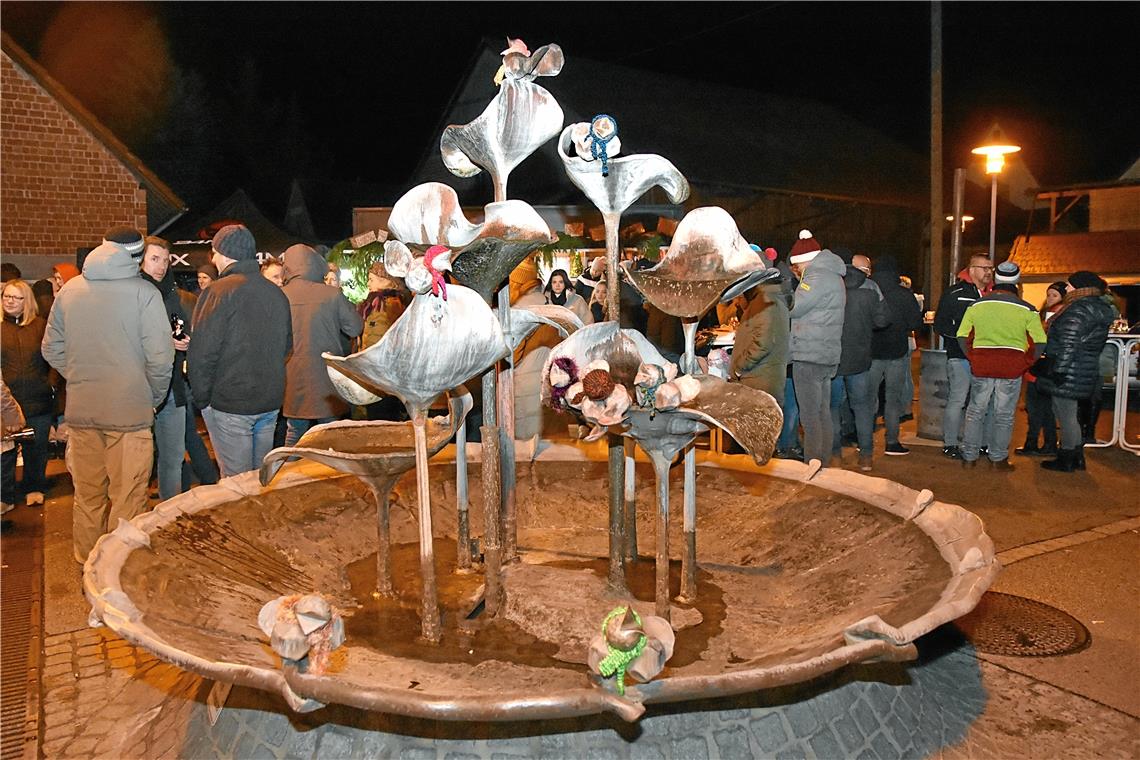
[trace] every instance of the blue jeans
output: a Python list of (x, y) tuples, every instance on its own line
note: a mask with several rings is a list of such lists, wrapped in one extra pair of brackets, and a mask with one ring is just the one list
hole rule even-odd
[(885, 444), (899, 444), (899, 422), (903, 413), (906, 381), (906, 376), (910, 371), (910, 357), (908, 355), (894, 359), (874, 359), (868, 374), (868, 392), (877, 404), (879, 386), (885, 380), (886, 386), (883, 418), (886, 430)]
[(969, 395), (972, 377), (970, 365), (968, 359), (947, 359), (947, 368), (948, 392), (943, 419), (943, 443), (945, 447), (958, 447), (962, 433), (962, 419)]
[(974, 377), (971, 386), (969, 404), (966, 411), (962, 448), (962, 456), (965, 461), (974, 461), (978, 459), (985, 432), (985, 421), (987, 410), (992, 404), (993, 416), (992, 432), (987, 438), (989, 459), (996, 462), (1007, 459), (1014, 417), (1021, 390), (1021, 377), (1011, 379)]
[(785, 384), (783, 410), (784, 416), (782, 429), (777, 442), (777, 449), (785, 452), (797, 447), (799, 443), (799, 412), (792, 379), (788, 377)]
[(844, 400), (850, 404), (855, 421), (858, 444), (861, 458), (871, 457), (873, 447), (874, 414), (877, 398), (873, 399), (869, 391), (869, 371), (861, 373), (833, 378), (831, 386), (831, 410), (833, 429), (833, 451), (837, 456), (841, 451), (840, 415)]
[(182, 492), (182, 467), (186, 452), (185, 437), (186, 415), (184, 407), (177, 407), (172, 390), (168, 390), (167, 399), (154, 417), (154, 441), (157, 452), (158, 485), (160, 498), (165, 501)]
[(301, 437), (313, 426), (319, 424), (324, 424), (332, 422), (336, 419), (335, 416), (315, 419), (287, 418), (286, 424), (287, 428), (284, 444), (286, 446), (294, 446)]
[(273, 434), (279, 409), (259, 414), (244, 415), (221, 412), (208, 407), (201, 411), (220, 467), (222, 477), (229, 477), (259, 468), (265, 455), (271, 450)]

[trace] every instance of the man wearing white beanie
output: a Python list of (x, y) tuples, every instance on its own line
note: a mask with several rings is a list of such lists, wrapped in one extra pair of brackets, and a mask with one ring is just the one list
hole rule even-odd
[(1037, 310), (1018, 296), (1020, 270), (1016, 263), (1007, 261), (997, 267), (992, 292), (967, 308), (957, 334), (958, 343), (969, 359), (972, 377), (969, 403), (966, 412), (961, 452), (963, 467), (974, 468), (979, 457), (987, 408), (993, 403), (993, 428), (987, 456), (994, 469), (1008, 471), (1013, 469), (1007, 458), (1012, 433), (1013, 420), (1020, 394), (1022, 375), (1044, 351), (1046, 339)]

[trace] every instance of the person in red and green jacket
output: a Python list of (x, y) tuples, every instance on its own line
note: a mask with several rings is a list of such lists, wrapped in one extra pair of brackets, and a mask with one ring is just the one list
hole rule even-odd
[(1022, 376), (1044, 350), (1046, 339), (1036, 308), (1018, 297), (1020, 270), (1016, 263), (1006, 261), (997, 267), (993, 291), (966, 309), (957, 333), (958, 343), (969, 360), (972, 378), (969, 404), (966, 411), (961, 454), (964, 467), (975, 467), (979, 454), (987, 407), (993, 402), (993, 428), (987, 456), (996, 470), (1012, 470), (1008, 454), (1017, 402), (1020, 396)]

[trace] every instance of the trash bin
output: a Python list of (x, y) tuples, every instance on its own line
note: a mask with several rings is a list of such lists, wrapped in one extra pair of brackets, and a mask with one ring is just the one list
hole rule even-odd
[(923, 349), (921, 353), (920, 370), (919, 411), (917, 426), (917, 437), (934, 440), (942, 440), (943, 424), (943, 417), (948, 395), (947, 354), (945, 350)]

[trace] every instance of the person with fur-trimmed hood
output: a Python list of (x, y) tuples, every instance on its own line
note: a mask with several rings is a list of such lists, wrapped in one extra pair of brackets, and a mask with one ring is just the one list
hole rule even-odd
[(349, 409), (333, 386), (321, 353), (340, 354), (342, 336), (353, 339), (361, 335), (364, 325), (362, 318), (337, 287), (333, 287), (323, 282), (328, 264), (313, 248), (303, 244), (290, 246), (283, 254), (284, 294), (288, 300), (292, 319), (293, 351), (287, 362), (284, 400), (282, 411), (287, 420), (286, 446), (293, 446), (312, 425), (330, 422), (344, 415)]
[(830, 463), (833, 437), (830, 407), (830, 385), (839, 365), (846, 298), (846, 289), (842, 278), (846, 272), (846, 264), (830, 250), (823, 249), (807, 229), (801, 231), (789, 254), (789, 264), (799, 280), (790, 314), (790, 355), (795, 391), (800, 418), (804, 431), (804, 461), (819, 460), (825, 467)]
[(86, 257), (82, 276), (75, 278), (59, 291), (42, 342), (42, 355), (69, 383), (64, 418), (70, 429), (66, 459), (74, 487), (73, 520), (73, 553), (76, 560), (83, 563), (101, 535), (117, 525), (119, 518), (128, 520), (145, 510), (154, 449), (152, 430), (154, 411), (166, 398), (175, 354), (169, 323), (159, 291), (137, 275), (145, 241), (137, 229), (119, 226), (107, 232), (101, 244)]

